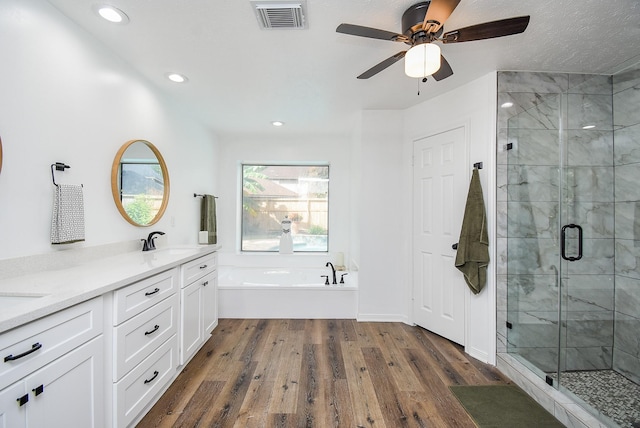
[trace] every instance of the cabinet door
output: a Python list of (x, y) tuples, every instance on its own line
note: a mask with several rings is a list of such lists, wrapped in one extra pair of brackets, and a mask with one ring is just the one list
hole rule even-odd
[(181, 290), (181, 327), (182, 331), (181, 340), (181, 349), (180, 358), (181, 364), (184, 364), (189, 358), (199, 347), (203, 339), (202, 314), (202, 294), (203, 288), (199, 281), (194, 283)]
[(29, 427), (40, 427), (59, 428), (78, 427), (96, 428), (104, 426), (103, 339), (100, 335), (88, 343), (66, 354), (24, 379), (29, 395), (27, 413)]
[(21, 428), (26, 426), (26, 409), (28, 405), (29, 396), (25, 391), (24, 382), (20, 381), (0, 391), (0, 428)]
[(217, 306), (217, 271), (214, 272), (204, 277), (202, 282), (203, 288), (203, 310), (204, 332), (205, 335), (209, 334), (216, 326), (218, 321)]

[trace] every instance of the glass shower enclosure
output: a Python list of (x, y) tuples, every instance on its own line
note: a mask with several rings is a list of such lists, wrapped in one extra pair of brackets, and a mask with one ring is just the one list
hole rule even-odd
[(610, 426), (640, 426), (640, 398), (640, 273), (636, 264), (640, 256), (640, 117), (628, 110), (640, 111), (640, 72), (632, 71), (616, 76), (499, 72), (499, 125), (506, 141), (499, 180), (505, 183), (502, 222), (499, 227), (506, 238), (506, 350), (549, 384), (570, 395)]

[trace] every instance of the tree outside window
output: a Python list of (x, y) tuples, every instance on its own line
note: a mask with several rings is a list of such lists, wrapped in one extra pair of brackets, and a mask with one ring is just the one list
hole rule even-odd
[(281, 223), (286, 215), (292, 222), (291, 230), (295, 252), (328, 252), (328, 203), (329, 165), (274, 165), (242, 164), (242, 224), (241, 251), (275, 252), (279, 251), (279, 242), (282, 230)]

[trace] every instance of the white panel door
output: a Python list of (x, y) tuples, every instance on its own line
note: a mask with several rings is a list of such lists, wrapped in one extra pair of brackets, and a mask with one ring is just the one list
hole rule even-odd
[(414, 207), (413, 224), (414, 243), (413, 248), (413, 314), (415, 323), (454, 342), (464, 345), (465, 333), (465, 285), (463, 277), (454, 265), (455, 251), (451, 246), (458, 241), (468, 187), (469, 170), (465, 138), (465, 127), (460, 127), (419, 140), (414, 142), (414, 175), (413, 182), (414, 190), (413, 203)]
[(181, 304), (182, 315), (181, 322), (182, 329), (181, 350), (181, 364), (185, 364), (199, 347), (203, 340), (203, 321), (202, 310), (203, 288), (200, 282), (196, 281), (187, 287), (181, 290), (182, 295)]

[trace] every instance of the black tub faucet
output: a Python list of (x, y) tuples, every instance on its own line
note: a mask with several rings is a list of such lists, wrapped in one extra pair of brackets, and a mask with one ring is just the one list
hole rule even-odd
[(143, 247), (142, 251), (149, 251), (154, 250), (156, 249), (154, 240), (158, 237), (153, 235), (163, 235), (166, 233), (159, 231), (155, 231), (150, 233), (146, 239), (141, 239), (142, 242), (143, 240)]
[(332, 263), (331, 262), (327, 262), (325, 266), (328, 267), (330, 266), (332, 270), (332, 283), (333, 285), (337, 285), (336, 275), (336, 271)]

